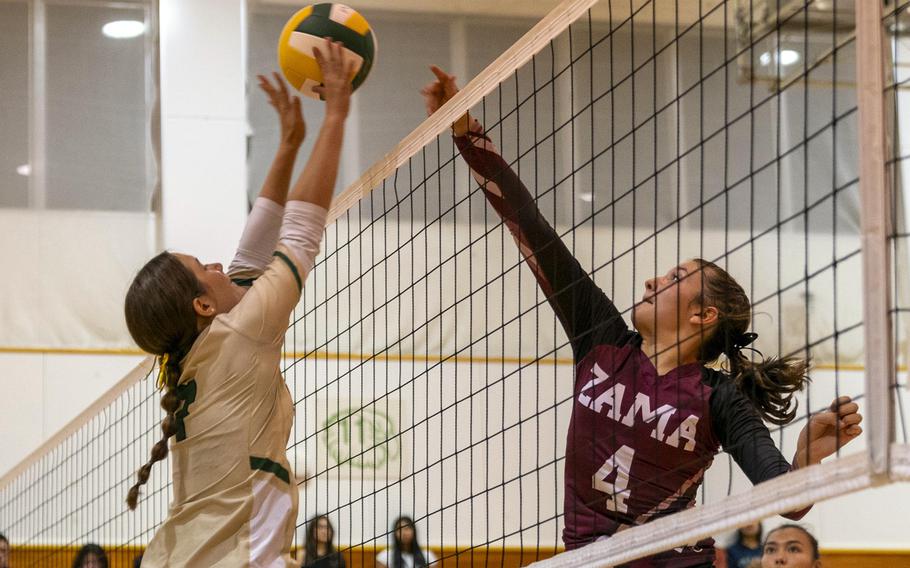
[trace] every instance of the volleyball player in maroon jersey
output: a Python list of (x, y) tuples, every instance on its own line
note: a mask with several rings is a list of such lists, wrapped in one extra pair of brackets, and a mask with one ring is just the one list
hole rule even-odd
[[(741, 286), (719, 266), (701, 259), (689, 260), (646, 282), (642, 300), (633, 308), (631, 331), (609, 298), (599, 289), (540, 213), (530, 193), (499, 154), (477, 121), (466, 115), (453, 124), (455, 142), (487, 198), (511, 232), (571, 342), (575, 364), (574, 398), (566, 448), (564, 529), (563, 541), (571, 549), (608, 537), (623, 529), (692, 507), (703, 476), (721, 447), (732, 456), (754, 484), (820, 461), (861, 433), (859, 407), (846, 396), (834, 401), (828, 411), (814, 415), (800, 434), (796, 456), (789, 462), (774, 445), (763, 419), (783, 425), (796, 416), (792, 396), (806, 381), (807, 362), (795, 358), (769, 359), (754, 363), (740, 352), (757, 337), (748, 332), (752, 305)], [(697, 567), (713, 565), (713, 539), (633, 562), (631, 566)], [(433, 66), (437, 80), (422, 90), (430, 115), (458, 91), (453, 77)], [(708, 367), (723, 354), (729, 359), (729, 374)], [(808, 509), (785, 515), (799, 519)]]

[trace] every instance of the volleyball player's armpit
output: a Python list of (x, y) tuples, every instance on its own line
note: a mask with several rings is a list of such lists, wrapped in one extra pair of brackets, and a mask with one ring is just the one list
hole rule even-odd
[(280, 343), (286, 332), (291, 314), (299, 301), (304, 281), (314, 265), (324, 231), (327, 214), (325, 209), (311, 203), (299, 201), (288, 201), (286, 208), (277, 249), (273, 253), (272, 259), (262, 276), (258, 278), (240, 302), (227, 316), (225, 322), (237, 332), (255, 341), (270, 343)]
[(234, 283), (243, 286), (250, 286), (272, 260), (272, 254), (276, 247), (282, 222), (284, 207), (267, 198), (259, 197), (254, 203), (249, 215), (235, 255), (228, 269), (228, 275)]
[(455, 139), (457, 145), (488, 201), (509, 229), (539, 284), (560, 320), (572, 344), (576, 359), (581, 359), (595, 344), (624, 344), (630, 337), (628, 328), (615, 306), (582, 267), (541, 213), (532, 195), (482, 130), (475, 119), (468, 133)]

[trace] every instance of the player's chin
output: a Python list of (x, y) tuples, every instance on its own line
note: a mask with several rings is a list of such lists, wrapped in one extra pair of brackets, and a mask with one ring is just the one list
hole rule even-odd
[(632, 317), (631, 317), (633, 325), (637, 330), (642, 331), (642, 324), (646, 327), (648, 322), (653, 320), (653, 305), (647, 302), (642, 301), (634, 305), (632, 312)]

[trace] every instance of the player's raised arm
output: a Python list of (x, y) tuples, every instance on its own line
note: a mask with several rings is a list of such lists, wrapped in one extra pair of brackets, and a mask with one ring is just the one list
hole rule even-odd
[(284, 81), (277, 73), (273, 73), (273, 82), (263, 75), (258, 75), (259, 86), (278, 115), (280, 126), (279, 146), (257, 199), (253, 203), (236, 254), (227, 271), (233, 282), (242, 286), (250, 286), (270, 262), (277, 243), (291, 178), (297, 154), (305, 137), (306, 129), (299, 97), (291, 96)]
[(330, 205), (338, 171), (344, 131), (344, 124), (348, 114), (352, 89), (350, 79), (354, 70), (353, 61), (344, 62), (341, 43), (327, 40), (322, 49), (314, 48), (316, 58), (323, 72), (324, 84), (313, 88), (326, 102), (325, 118), (319, 133), (313, 150), (303, 172), (291, 190), (288, 201), (301, 201), (310, 203), (327, 209)]
[(283, 206), (287, 199), (295, 159), (306, 134), (306, 125), (303, 115), (299, 96), (291, 96), (285, 82), (277, 73), (273, 73), (274, 83), (263, 75), (258, 75), (259, 87), (268, 97), (270, 106), (274, 108), (278, 115), (280, 123), (280, 140), (278, 149), (267, 176), (260, 191), (259, 197), (265, 198)]
[(318, 254), (339, 165), (345, 121), (348, 113), (351, 90), (349, 79), (352, 70), (349, 64), (344, 63), (340, 43), (327, 41), (322, 48), (315, 49), (316, 57), (323, 71), (324, 85), (317, 88), (326, 102), (326, 114), (315, 144), (304, 170), (290, 191), (286, 205), (277, 248), (264, 275), (257, 280), (250, 291), (229, 316), (236, 330), (253, 339), (268, 342), (280, 342), (285, 333), (290, 315), (299, 300), (304, 281), (313, 267)]
[[(574, 257), (541, 213), (532, 195), (500, 154), (477, 120), (466, 113), (452, 125), (455, 141), (472, 174), (481, 187), (487, 200), (503, 220), (518, 244), (519, 248), (561, 322), (571, 342), (578, 359), (596, 343), (623, 343), (630, 335), (627, 325), (608, 297), (600, 290)], [(437, 79), (421, 91), (428, 115), (432, 114), (458, 92), (455, 78), (434, 65), (431, 69)]]

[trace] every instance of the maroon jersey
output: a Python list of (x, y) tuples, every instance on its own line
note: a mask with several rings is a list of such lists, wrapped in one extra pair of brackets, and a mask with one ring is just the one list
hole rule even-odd
[[(757, 411), (728, 376), (695, 363), (681, 366), (660, 377), (649, 358), (640, 350), (641, 336), (628, 328), (618, 310), (584, 270), (541, 215), (532, 196), (483, 133), (480, 124), (472, 120), (471, 132), (454, 140), (488, 200), (507, 226), (571, 341), (576, 365), (573, 408), (567, 439), (565, 471), (564, 544), (571, 549), (610, 536), (623, 529), (691, 507), (704, 474), (721, 446), (730, 453), (754, 484), (790, 471), (790, 465), (777, 449)], [(713, 540), (709, 539), (634, 562), (628, 566), (689, 567), (712, 564), (714, 556)], [(787, 516), (799, 518), (809, 509)]]

